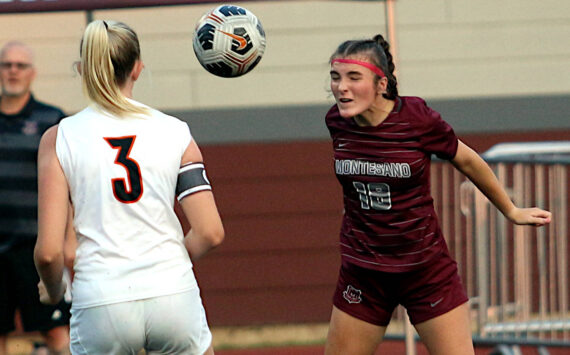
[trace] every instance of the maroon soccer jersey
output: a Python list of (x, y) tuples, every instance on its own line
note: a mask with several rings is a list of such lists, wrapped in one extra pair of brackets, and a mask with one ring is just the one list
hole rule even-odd
[(390, 272), (401, 272), (416, 269), (447, 248), (439, 227), (430, 191), (430, 163), (432, 153), (443, 159), (452, 159), (457, 151), (458, 140), (452, 128), (419, 97), (398, 97), (393, 110), (379, 126), (360, 127), (352, 118), (342, 118), (335, 104), (326, 115), (326, 123), (331, 135), (334, 149), (334, 167), (337, 177), (343, 188), (344, 214), (340, 236), (340, 245), (343, 262), (349, 262), (363, 267)]

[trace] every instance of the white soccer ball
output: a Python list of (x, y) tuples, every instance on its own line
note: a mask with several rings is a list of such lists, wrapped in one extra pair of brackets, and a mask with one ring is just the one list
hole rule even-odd
[(260, 61), (264, 53), (266, 45), (266, 36), (260, 21), (251, 11), (239, 6), (226, 4), (219, 6), (204, 14), (198, 22), (194, 31), (193, 44), (194, 51), (199, 62), (208, 72), (221, 77), (235, 77), (243, 75), (252, 70)]

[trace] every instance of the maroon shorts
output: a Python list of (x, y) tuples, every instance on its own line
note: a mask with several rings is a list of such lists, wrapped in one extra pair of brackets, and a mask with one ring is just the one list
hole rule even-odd
[(387, 326), (397, 305), (401, 304), (406, 309), (412, 324), (418, 324), (443, 314), (468, 301), (467, 296), (458, 274), (456, 262), (444, 252), (440, 257), (417, 270), (400, 273), (391, 273), (368, 269), (344, 262), (340, 270), (337, 286), (333, 299), (333, 304), (342, 311), (352, 316), (372, 324), (383, 326)]

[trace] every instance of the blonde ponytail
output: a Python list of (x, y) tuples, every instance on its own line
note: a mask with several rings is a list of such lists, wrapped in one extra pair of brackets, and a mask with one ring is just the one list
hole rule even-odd
[(140, 48), (137, 35), (126, 25), (120, 22), (96, 20), (89, 24), (84, 33), (81, 45), (81, 69), (83, 90), (89, 101), (100, 106), (107, 111), (119, 116), (123, 116), (130, 113), (143, 114), (148, 113), (148, 109), (131, 103), (121, 91), (120, 87), (124, 84), (132, 71), (136, 62), (140, 57)]

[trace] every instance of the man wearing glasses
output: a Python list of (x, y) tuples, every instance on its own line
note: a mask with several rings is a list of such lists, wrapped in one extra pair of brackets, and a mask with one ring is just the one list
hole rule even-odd
[(63, 354), (68, 353), (69, 336), (68, 331), (70, 305), (64, 301), (55, 306), (47, 306), (40, 303), (37, 288), (39, 280), (33, 261), (33, 253), (37, 231), (37, 149), (41, 135), (51, 126), (59, 122), (65, 115), (60, 109), (35, 100), (31, 90), (32, 83), (36, 76), (32, 50), (21, 42), (9, 42), (0, 51), (0, 83), (2, 91), (0, 98), (0, 355), (7, 354), (7, 334), (15, 329), (15, 311), (18, 310), (25, 331), (40, 331), (50, 354)]

